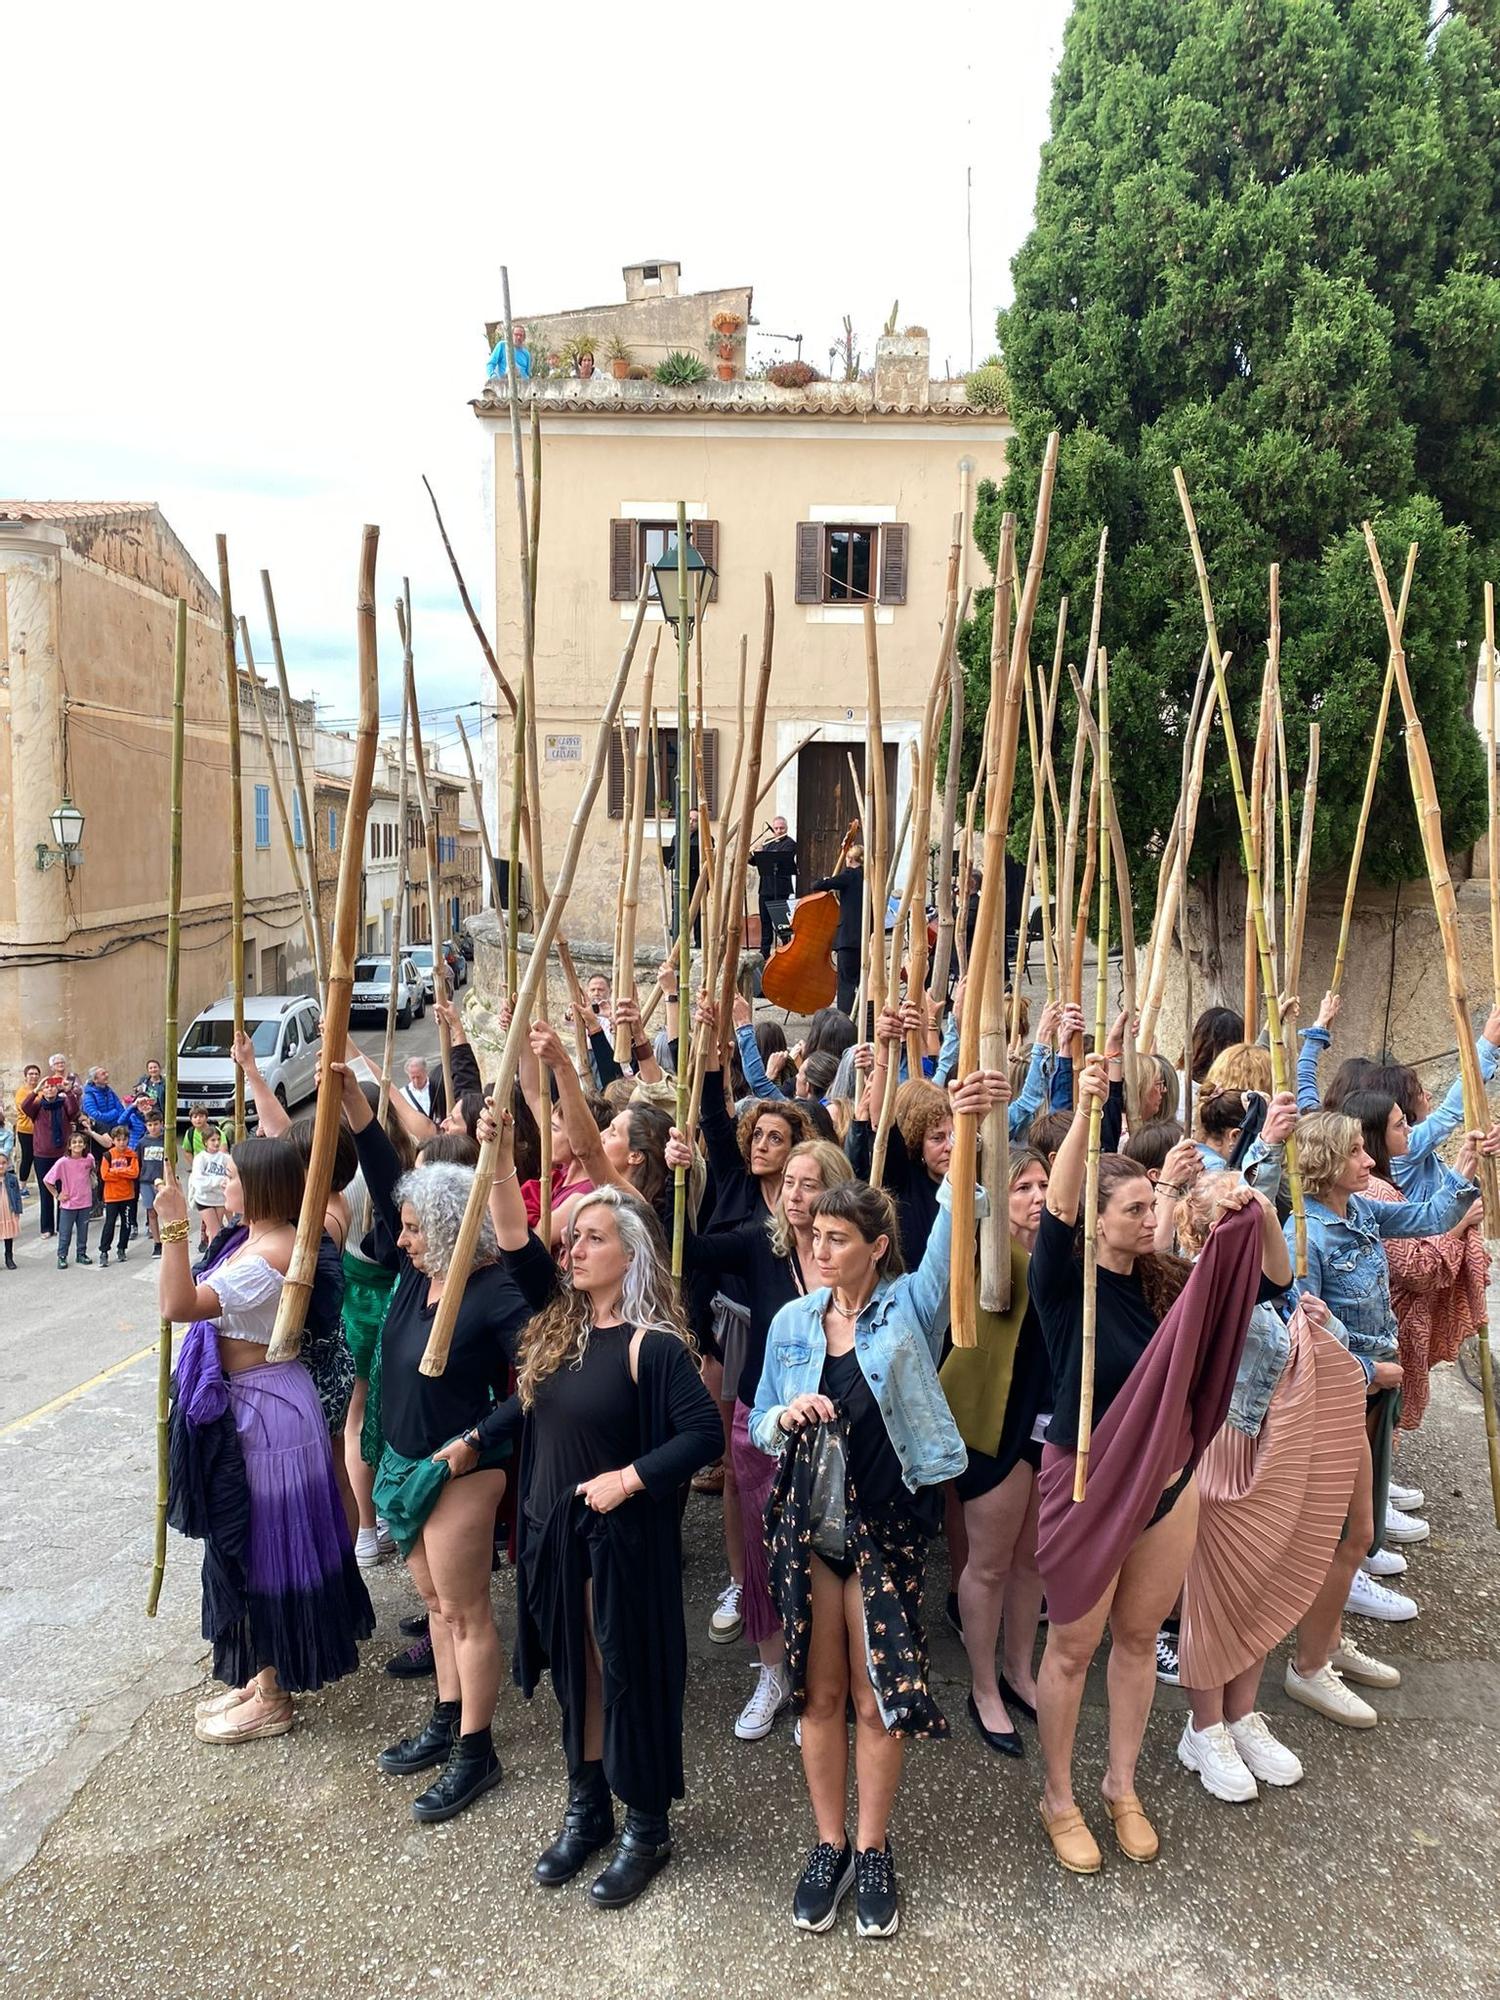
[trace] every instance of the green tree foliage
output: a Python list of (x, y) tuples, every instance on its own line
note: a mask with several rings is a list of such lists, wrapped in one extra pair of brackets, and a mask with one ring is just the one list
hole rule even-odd
[[(1280, 562), (1284, 696), (1294, 784), (1300, 783), (1310, 720), (1323, 729), (1315, 870), (1340, 866), (1350, 853), (1387, 650), (1359, 524), (1371, 518), (1396, 592), (1409, 539), (1421, 545), (1407, 628), (1410, 673), (1437, 775), (1450, 847), (1475, 839), (1486, 810), (1482, 748), (1469, 720), (1480, 584), (1500, 548), (1500, 0), (1456, 0), (1434, 30), (1424, 0), (1079, 0), (1067, 29), (1030, 236), (1014, 262), (1015, 303), (998, 321), (1017, 429), (1006, 488), (982, 487), (975, 536), (993, 561), (1002, 506), (1018, 511), (1023, 565), (1046, 433), (1063, 433), (1046, 581), (1032, 657), (1050, 662), (1059, 593), (1071, 593), (1069, 656), (1082, 666), (1098, 532), (1110, 530), (1101, 636), (1109, 651), (1119, 802), (1141, 903), (1154, 894), (1154, 855), (1177, 802), (1182, 727), (1203, 644), (1201, 613), (1171, 468), (1183, 464), (1202, 529), (1242, 743), (1253, 736), (1268, 622), (1268, 565)], [(1383, 880), (1421, 872), (1421, 855), (1396, 713), (1373, 817), (1367, 864)], [(1226, 766), (1213, 758), (1193, 861), (1197, 873), (1239, 850)], [(963, 636), (974, 727), (965, 733), (966, 780), (972, 782), (987, 683), (989, 598)], [(1019, 772), (1012, 843), (1023, 851), (1031, 788)], [(1059, 702), (1059, 756), (1072, 746), (1071, 701)]]

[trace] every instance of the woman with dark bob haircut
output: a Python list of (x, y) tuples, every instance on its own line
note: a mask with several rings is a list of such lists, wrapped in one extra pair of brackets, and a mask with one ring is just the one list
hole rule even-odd
[(185, 1199), (174, 1175), (162, 1181), (157, 1200), (163, 1247), (159, 1291), (162, 1318), (190, 1324), (179, 1351), (171, 1425), (171, 1518), (181, 1531), (204, 1540), (203, 1631), (213, 1641), (215, 1674), (230, 1690), (198, 1706), (194, 1733), (205, 1743), (228, 1744), (287, 1733), (294, 1725), (292, 1694), (311, 1691), (356, 1670), (357, 1642), (373, 1632), (374, 1616), (358, 1567), (335, 1476), (327, 1428), (311, 1376), (300, 1360), (266, 1361), (303, 1197), (305, 1169), (295, 1144), (284, 1137), (253, 1137), (233, 1148), (224, 1206), (239, 1222), (221, 1233), (196, 1274), (189, 1267)]

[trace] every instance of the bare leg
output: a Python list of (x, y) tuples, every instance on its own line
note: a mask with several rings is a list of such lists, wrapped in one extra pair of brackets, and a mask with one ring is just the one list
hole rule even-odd
[(434, 1658), (437, 1698), (444, 1703), (461, 1700), (461, 1688), (452, 1634), (442, 1615), (441, 1605), (428, 1564), (423, 1530), (407, 1558), (408, 1573), (420, 1594), (429, 1614), (429, 1635)]
[(461, 1729), (466, 1735), (490, 1727), (500, 1686), (502, 1655), (489, 1596), (494, 1517), (506, 1486), (504, 1471), (484, 1469), (450, 1482), (423, 1527), (422, 1545), (439, 1604), (440, 1618), (431, 1625), (435, 1637), (440, 1621), (447, 1630), (453, 1650), (462, 1703)]
[(845, 1709), (850, 1690), (849, 1655), (843, 1595), (845, 1584), (817, 1556), (811, 1557), (811, 1622), (801, 1738), (802, 1761), (819, 1840), (840, 1848), (844, 1842), (848, 1767), (848, 1731)]
[(957, 1592), (969, 1558), (968, 1522), (965, 1504), (958, 1499), (954, 1484), (950, 1481), (944, 1487), (944, 1533), (949, 1557), (951, 1588)]
[(844, 1614), (847, 1634), (848, 1678), (856, 1715), (855, 1744), (857, 1794), (857, 1849), (882, 1849), (886, 1843), (890, 1817), (903, 1766), (905, 1740), (886, 1731), (866, 1665), (866, 1642), (863, 1599), (857, 1576), (843, 1583)]
[(1262, 1656), (1224, 1687), (1223, 1696), (1224, 1719), (1229, 1723), (1240, 1722), (1255, 1709), (1266, 1656)]
[(1335, 1552), (1326, 1581), (1297, 1629), (1294, 1657), (1297, 1673), (1307, 1676), (1329, 1663), (1340, 1642), (1342, 1613), (1355, 1574), (1370, 1547), (1373, 1533), (1372, 1476), (1369, 1442), (1361, 1424), (1362, 1451), (1343, 1537)]
[(1104, 1629), (1119, 1578), (1115, 1578), (1086, 1615), (1066, 1625), (1049, 1624), (1047, 1641), (1038, 1675), (1038, 1727), (1044, 1762), (1044, 1806), (1052, 1818), (1074, 1806), (1072, 1759), (1077, 1723), (1088, 1671)]
[(1040, 1493), (1038, 1481), (1033, 1473), (1028, 1507), (1014, 1551), (1003, 1600), (1002, 1653), (1005, 1675), (1013, 1689), (1034, 1707), (1037, 1703), (1035, 1652), (1043, 1593), (1041, 1578), (1035, 1562)]
[(333, 1468), (348, 1532), (352, 1541), (356, 1535), (359, 1523), (358, 1507), (350, 1478), (344, 1446), (344, 1432), (331, 1433), (329, 1439)]
[(1127, 1557), (1118, 1578), (1110, 1613), (1111, 1649), (1108, 1666), (1109, 1714), (1109, 1762), (1102, 1788), (1106, 1800), (1117, 1801), (1135, 1791), (1136, 1765), (1156, 1687), (1155, 1644), (1161, 1622), (1179, 1594), (1196, 1537), (1198, 1510), (1197, 1484), (1191, 1481), (1166, 1518), (1144, 1532)]
[[(377, 1523), (373, 1500), (374, 1468), (365, 1463), (361, 1449), (361, 1433), (368, 1399), (368, 1381), (356, 1378), (342, 1439), (342, 1456), (351, 1490), (355, 1498), (359, 1529), (373, 1531)], [(341, 1454), (335, 1450), (336, 1461)]]
[(963, 1512), (969, 1556), (958, 1583), (958, 1595), (974, 1702), (985, 1728), (1006, 1732), (1014, 1727), (1001, 1699), (996, 1679), (996, 1654), (1002, 1606), (1016, 1546), (1027, 1513), (1033, 1479), (1031, 1466), (1018, 1463), (999, 1485), (977, 1499), (964, 1503)]

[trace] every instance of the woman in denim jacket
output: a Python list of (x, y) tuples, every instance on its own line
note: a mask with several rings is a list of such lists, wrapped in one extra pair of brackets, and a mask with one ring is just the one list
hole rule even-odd
[[(850, 1886), (856, 1886), (859, 1934), (889, 1936), (900, 1921), (888, 1830), (907, 1734), (944, 1735), (948, 1728), (926, 1688), (927, 1647), (920, 1612), (926, 1540), (940, 1526), (943, 1484), (963, 1470), (967, 1456), (938, 1379), (936, 1365), (946, 1324), (952, 1255), (974, 1253), (952, 1242), (951, 1188), (945, 1181), (920, 1268), (903, 1274), (894, 1206), (886, 1193), (852, 1181), (820, 1196), (814, 1208), (813, 1259), (821, 1286), (780, 1309), (772, 1322), (749, 1432), (768, 1456), (782, 1455), (805, 1427), (843, 1420), (852, 1495), (846, 1514), (847, 1552), (842, 1562), (813, 1553), (790, 1519), (789, 1489), (798, 1465), (784, 1464), (766, 1511), (772, 1592), (783, 1617), (791, 1691), (802, 1720), (801, 1751), (818, 1836), (793, 1896), (796, 1927), (826, 1932)], [(1005, 1079), (1000, 1071), (981, 1071), (953, 1092), (954, 1110), (982, 1114), (1000, 1101)], [(858, 1824), (853, 1850), (844, 1824), (849, 1751), (846, 1702), (855, 1709)]]

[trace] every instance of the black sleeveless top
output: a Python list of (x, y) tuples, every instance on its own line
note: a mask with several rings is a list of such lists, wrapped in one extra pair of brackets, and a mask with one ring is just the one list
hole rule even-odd
[(538, 1527), (544, 1525), (562, 1494), (607, 1471), (623, 1469), (634, 1461), (641, 1451), (639, 1390), (630, 1373), (629, 1354), (635, 1328), (625, 1324), (591, 1331), (581, 1360), (564, 1361), (538, 1388), (531, 1413), (526, 1509), (529, 1520)]

